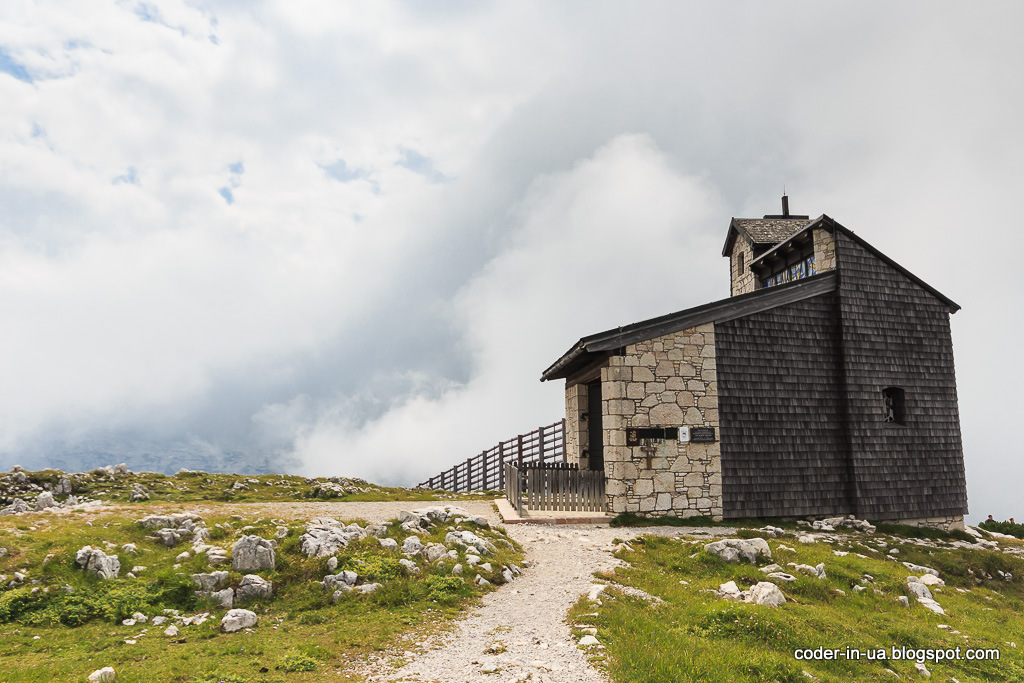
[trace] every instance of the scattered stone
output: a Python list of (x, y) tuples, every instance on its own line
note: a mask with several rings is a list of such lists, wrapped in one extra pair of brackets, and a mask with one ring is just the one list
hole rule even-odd
[(402, 548), (402, 553), (405, 555), (414, 557), (420, 555), (424, 549), (424, 546), (418, 537), (414, 536), (409, 536), (403, 541)]
[(804, 534), (797, 537), (797, 541), (801, 543), (808, 544), (813, 544), (817, 542), (816, 537), (806, 534)]
[(898, 596), (897, 599), (898, 603), (903, 607), (909, 607), (909, 600), (907, 596)]
[(164, 635), (170, 637), (176, 637), (179, 635), (179, 631), (178, 627), (172, 624), (168, 628), (163, 631)]
[(20, 498), (14, 498), (12, 504), (0, 511), (0, 515), (8, 515), (19, 514), (32, 511), (32, 507), (27, 502)]
[(945, 584), (944, 580), (934, 575), (925, 573), (919, 578), (919, 582), (927, 586), (944, 586)]
[[(217, 571), (210, 573), (202, 573), (192, 574), (191, 577), (195, 583), (199, 586), (201, 591), (207, 593), (211, 593), (226, 584), (229, 576), (228, 571)], [(203, 597), (210, 597), (208, 595)]]
[(109, 556), (99, 549), (95, 549), (90, 546), (85, 546), (76, 553), (76, 563), (84, 570), (97, 576), (101, 579), (106, 580), (118, 577), (120, 569), (120, 564), (119, 559), (115, 556)]
[(232, 570), (237, 571), (250, 571), (271, 570), (275, 569), (275, 557), (274, 550), (270, 542), (256, 535), (247, 535), (238, 540), (232, 548)]
[(333, 556), (328, 559), (327, 564), (328, 570), (333, 572), (337, 570), (338, 564), (338, 558)]
[(923, 606), (933, 612), (940, 615), (945, 615), (943, 608), (933, 599), (922, 598), (918, 598), (918, 602)]
[(114, 466), (113, 471), (113, 476), (128, 476), (132, 474), (125, 463), (121, 463)]
[(584, 635), (579, 641), (579, 645), (585, 647), (589, 647), (596, 646), (600, 644), (599, 640), (593, 635)]
[(364, 584), (357, 587), (356, 586), (356, 590), (364, 594), (368, 594), (374, 592), (378, 590), (382, 587), (380, 583), (370, 583), (368, 584)]
[(385, 549), (391, 551), (397, 551), (399, 547), (397, 541), (393, 539), (389, 538), (378, 538), (379, 544)]
[(95, 671), (89, 675), (88, 680), (91, 683), (105, 683), (116, 680), (116, 673), (113, 668), (108, 666)]
[(704, 546), (705, 551), (728, 562), (738, 562), (742, 559), (755, 564), (758, 556), (763, 556), (771, 560), (771, 551), (766, 541), (760, 537), (751, 539), (725, 539), (709, 543)]
[(57, 505), (54, 500), (52, 492), (46, 491), (40, 493), (36, 500), (35, 509), (37, 512), (47, 508), (56, 507)]
[(745, 599), (745, 602), (773, 607), (780, 606), (786, 602), (785, 597), (775, 584), (768, 582), (759, 582), (751, 587)]
[(405, 569), (406, 573), (411, 574), (418, 574), (420, 570), (416, 563), (408, 559), (403, 558), (399, 560), (399, 564)]
[(915, 662), (914, 666), (920, 675), (926, 678), (931, 678), (931, 672), (927, 668), (922, 662)]
[(918, 565), (908, 562), (902, 562), (903, 566), (909, 570), (916, 573), (926, 573), (931, 574), (937, 577), (940, 573), (936, 570), (928, 567)]
[(916, 597), (919, 598), (933, 599), (931, 593), (928, 588), (915, 577), (907, 577), (907, 590)]
[(257, 615), (250, 611), (242, 609), (230, 609), (221, 621), (221, 628), (227, 633), (236, 632), (245, 628), (251, 628), (257, 624)]
[(455, 564), (452, 569), (452, 575), (457, 576), (461, 576), (463, 573), (463, 564)]
[(767, 574), (767, 578), (779, 581), (792, 582), (796, 581), (798, 579), (796, 577), (790, 574), (781, 572), (772, 572)]
[(273, 590), (273, 584), (260, 576), (253, 574), (245, 575), (235, 593), (235, 599), (239, 602), (244, 602), (257, 599), (268, 599), (272, 596)]
[(132, 502), (142, 501), (150, 499), (150, 494), (140, 483), (134, 483), (131, 490), (129, 498)]

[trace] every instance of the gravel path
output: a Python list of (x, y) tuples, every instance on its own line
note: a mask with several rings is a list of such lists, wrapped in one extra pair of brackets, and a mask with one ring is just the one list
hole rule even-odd
[[(644, 534), (674, 535), (699, 530), (674, 527), (656, 527), (628, 529), (588, 526), (511, 525), (506, 528), (510, 536), (524, 546), (529, 566), (520, 578), (485, 596), (479, 609), (462, 621), (454, 632), (441, 638), (440, 647), (420, 654), (404, 653), (409, 663), (397, 669), (386, 666), (387, 656), (363, 672), (369, 681), (412, 681), (444, 683), (465, 683), (470, 681), (552, 683), (606, 683), (607, 677), (588, 663), (586, 653), (578, 649), (565, 618), (568, 610), (595, 582), (593, 573), (621, 564), (611, 554), (613, 538), (627, 539)], [(723, 528), (701, 529), (699, 533), (722, 535), (736, 530)]]

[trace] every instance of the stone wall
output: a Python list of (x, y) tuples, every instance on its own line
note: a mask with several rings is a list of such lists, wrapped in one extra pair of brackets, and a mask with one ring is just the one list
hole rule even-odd
[[(736, 236), (730, 261), (731, 285), (731, 295), (733, 296), (754, 291), (757, 287), (757, 279), (754, 273), (750, 270), (749, 265), (754, 258), (752, 245), (747, 238), (741, 235)], [(743, 269), (739, 269), (739, 257), (742, 253), (743, 259)]]
[(835, 241), (832, 233), (822, 228), (814, 228), (812, 231), (815, 261), (815, 270), (818, 273), (836, 269), (836, 258)]
[(582, 453), (588, 446), (588, 438), (587, 423), (581, 419), (581, 414), (587, 410), (588, 389), (585, 383), (567, 381), (565, 390), (566, 410), (565, 452), (567, 462), (586, 468), (586, 459), (582, 457)]
[[(683, 517), (702, 515), (721, 519), (722, 513), (720, 448), (717, 437), (719, 427), (714, 336), (714, 325), (710, 323), (628, 346), (623, 356), (614, 356), (601, 372), (606, 486), (609, 507), (612, 513), (628, 512), (670, 515)], [(708, 444), (695, 444), (674, 440), (664, 440), (659, 443), (648, 468), (646, 455), (641, 448), (626, 446), (626, 428), (633, 427), (715, 427), (716, 442)]]

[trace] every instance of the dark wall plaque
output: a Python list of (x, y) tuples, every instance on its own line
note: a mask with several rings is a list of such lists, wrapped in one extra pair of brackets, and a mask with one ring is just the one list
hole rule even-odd
[(678, 439), (678, 428), (646, 427), (632, 427), (626, 429), (626, 446), (640, 446), (642, 439)]
[(691, 443), (711, 443), (715, 442), (715, 428), (711, 427), (690, 427), (689, 431)]

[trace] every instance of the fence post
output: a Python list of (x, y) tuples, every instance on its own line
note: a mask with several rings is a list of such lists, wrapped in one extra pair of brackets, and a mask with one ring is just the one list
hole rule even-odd
[(545, 429), (542, 425), (538, 430), (539, 437), (538, 440), (538, 461), (542, 466), (544, 463), (544, 429)]
[(499, 445), (498, 472), (499, 470), (499, 488), (504, 489), (505, 487), (506, 475), (504, 465), (504, 442), (500, 440)]
[(561, 440), (562, 460), (567, 463), (566, 438), (566, 419), (562, 417), (561, 421)]
[(520, 434), (518, 437), (518, 458), (517, 460), (519, 469), (522, 470), (523, 464), (523, 435)]

